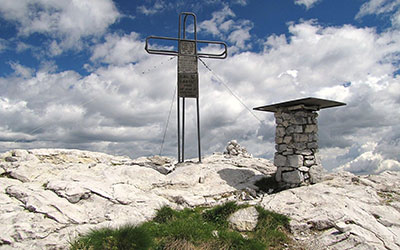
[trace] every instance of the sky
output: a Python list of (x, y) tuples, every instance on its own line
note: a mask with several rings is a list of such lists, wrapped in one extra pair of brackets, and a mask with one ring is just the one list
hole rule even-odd
[[(315, 97), (344, 102), (346, 106), (319, 111), (319, 147), (323, 166), (328, 170), (346, 170), (358, 174), (378, 173), (387, 170), (400, 170), (400, 0), (205, 0), (201, 1), (129, 0), (0, 0), (0, 152), (21, 148), (73, 148), (133, 157), (158, 155), (165, 135), (162, 155), (177, 157), (176, 101), (177, 61), (175, 57), (148, 54), (144, 49), (146, 37), (151, 35), (173, 37), (178, 36), (178, 17), (180, 12), (194, 12), (197, 17), (197, 37), (202, 40), (225, 41), (228, 46), (228, 56), (225, 60), (203, 59), (208, 68), (199, 62), (201, 136), (202, 156), (224, 151), (228, 141), (235, 139), (256, 157), (273, 159), (274, 151), (275, 120), (272, 113), (248, 111), (255, 107), (306, 97)], [(187, 99), (185, 157), (197, 157), (196, 110), (194, 99)], [(154, 48), (175, 49), (176, 43), (152, 42)], [(202, 46), (201, 51), (214, 52), (220, 49), (212, 46)], [(192, 36), (193, 20), (188, 18), (188, 36)]]

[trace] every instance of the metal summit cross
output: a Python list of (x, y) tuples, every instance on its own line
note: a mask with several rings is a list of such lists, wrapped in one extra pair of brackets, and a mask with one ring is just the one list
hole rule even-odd
[[(198, 151), (199, 162), (201, 162), (200, 128), (199, 101), (199, 88), (198, 83), (199, 79), (198, 74), (198, 58), (202, 58), (225, 59), (227, 56), (227, 47), (226, 43), (218, 41), (213, 41), (197, 40), (197, 27), (195, 14), (190, 12), (182, 12), (179, 16), (179, 23), (178, 38), (163, 37), (155, 36), (150, 36), (146, 38), (145, 50), (151, 54), (167, 55), (178, 56), (178, 62), (177, 66), (178, 72), (178, 78), (177, 82), (178, 86), (177, 107), (178, 148), (178, 162), (184, 162), (185, 122), (185, 98), (196, 98), (197, 114)], [(173, 50), (153, 49), (149, 48), (149, 40), (154, 39), (174, 41), (178, 41), (178, 51)], [(210, 45), (208, 44), (222, 45), (225, 50), (219, 54), (207, 53), (202, 53), (198, 52), (198, 43)], [(193, 17), (193, 35), (194, 39), (186, 39), (186, 33), (187, 19), (189, 16)], [(180, 110), (181, 100), (182, 102), (182, 111)]]

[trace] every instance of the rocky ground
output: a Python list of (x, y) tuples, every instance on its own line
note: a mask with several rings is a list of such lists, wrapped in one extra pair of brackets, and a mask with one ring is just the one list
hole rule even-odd
[(204, 158), (202, 163), (188, 162), (181, 164), (176, 164), (170, 159), (163, 157), (145, 157), (133, 159), (86, 151), (57, 149), (38, 149), (34, 150), (13, 150), (0, 156), (0, 249), (68, 249), (68, 243), (78, 235), (92, 229), (107, 226), (116, 226), (128, 223), (138, 224), (150, 219), (154, 216), (156, 209), (166, 205), (176, 208), (217, 205), (232, 200), (260, 205), (267, 209), (287, 215), (292, 218), (291, 227), (295, 240), (309, 249), (400, 249), (400, 172), (388, 172), (374, 176), (355, 176), (349, 173), (330, 174), (320, 183), (271, 194), (260, 192), (254, 184), (258, 180), (275, 172), (276, 168), (269, 161), (252, 157), (248, 154), (217, 154)]

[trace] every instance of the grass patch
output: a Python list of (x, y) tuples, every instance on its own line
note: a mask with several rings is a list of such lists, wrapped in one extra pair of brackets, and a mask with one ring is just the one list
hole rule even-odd
[(141, 227), (137, 227), (129, 225), (127, 225), (117, 229), (105, 228), (91, 231), (89, 234), (80, 238), (71, 244), (70, 250), (75, 250), (82, 249), (89, 250), (105, 249), (110, 250), (127, 250), (134, 249), (143, 250), (150, 249), (154, 244), (151, 235)]
[(234, 202), (228, 202), (223, 205), (220, 205), (208, 210), (205, 210), (202, 215), (204, 220), (205, 220), (212, 223), (225, 227), (228, 225), (227, 218), (228, 220), (229, 215), (233, 213), (239, 209), (239, 206)]
[(253, 237), (259, 239), (267, 245), (267, 249), (280, 249), (276, 247), (281, 246), (290, 242), (290, 238), (288, 237), (289, 227), (289, 223), (290, 219), (286, 216), (273, 212), (265, 210), (262, 207), (258, 206), (256, 208), (259, 213), (259, 220), (254, 233)]
[(109, 250), (128, 249), (150, 249), (154, 250), (191, 249), (217, 250), (224, 249), (250, 250), (275, 249), (283, 249), (287, 247), (283, 244), (290, 244), (290, 239), (287, 235), (289, 222), (289, 218), (285, 216), (268, 211), (260, 207), (255, 207), (259, 213), (259, 220), (256, 228), (254, 232), (240, 233), (229, 228), (227, 220), (230, 214), (245, 206), (240, 206), (231, 201), (226, 204), (209, 209), (204, 208), (186, 209), (179, 211), (166, 207), (159, 209), (154, 219), (141, 225), (136, 227), (128, 225), (117, 229), (106, 228), (93, 231), (77, 239), (70, 244), (70, 249), (86, 249), (90, 250), (105, 249)]

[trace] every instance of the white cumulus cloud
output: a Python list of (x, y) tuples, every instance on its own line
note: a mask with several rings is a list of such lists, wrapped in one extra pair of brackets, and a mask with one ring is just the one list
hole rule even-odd
[(145, 15), (153, 15), (166, 10), (167, 7), (172, 7), (172, 5), (170, 2), (169, 4), (162, 0), (156, 0), (153, 5), (149, 6), (143, 5), (137, 7), (137, 10), (141, 13)]
[(307, 8), (305, 9), (309, 9), (315, 5), (316, 3), (322, 1), (320, 0), (295, 0), (295, 4), (299, 5), (303, 5)]
[(144, 47), (144, 43), (141, 41), (139, 41), (139, 35), (134, 32), (127, 35), (120, 36), (116, 34), (108, 34), (105, 38), (105, 42), (100, 44), (95, 45), (93, 49), (93, 53), (90, 59), (92, 61), (100, 61), (104, 63), (112, 64), (121, 65), (133, 62), (134, 63), (147, 56)]
[(251, 36), (250, 32), (253, 27), (253, 23), (249, 20), (239, 19), (241, 20), (233, 20), (236, 16), (235, 14), (227, 4), (220, 10), (212, 13), (212, 18), (208, 20), (202, 21), (199, 25), (199, 31), (201, 31), (212, 34), (214, 36), (224, 40), (227, 39), (230, 43), (235, 45), (235, 47), (230, 49), (232, 53), (238, 50), (247, 49), (251, 47), (250, 41), (252, 37)]
[(400, 1), (398, 0), (370, 0), (368, 1), (362, 5), (359, 11), (356, 16), (356, 19), (359, 19), (367, 15), (389, 15), (392, 25), (392, 27), (396, 28), (400, 28)]
[[(200, 110), (203, 154), (209, 154), (215, 151), (223, 151), (227, 141), (236, 139), (256, 156), (272, 158), (274, 151), (274, 116), (269, 113), (255, 113), (259, 121), (226, 89), (225, 84), (251, 109), (258, 106), (311, 96), (326, 98), (345, 102), (348, 106), (320, 111), (319, 122), (320, 147), (324, 165), (329, 171), (340, 166), (353, 171), (375, 172), (398, 168), (400, 140), (399, 128), (400, 120), (400, 78), (395, 73), (398, 69), (398, 49), (400, 45), (400, 33), (390, 30), (380, 33), (371, 28), (359, 28), (349, 25), (330, 27), (319, 25), (316, 20), (288, 24), (288, 35), (274, 35), (264, 38), (265, 49), (260, 52), (238, 51), (224, 60), (204, 60), (212, 72), (199, 63), (200, 87)], [(163, 153), (172, 156), (176, 156), (176, 100), (173, 96), (176, 85), (176, 61), (166, 57), (144, 54), (143, 39), (135, 32), (128, 34), (108, 34), (104, 40), (93, 47), (91, 59), (94, 65), (90, 75), (83, 76), (73, 71), (53, 72), (49, 66), (36, 71), (20, 63), (13, 63), (14, 73), (0, 79), (0, 151), (16, 148), (51, 147), (73, 147), (129, 155), (133, 157), (158, 153), (171, 102), (173, 108)], [(203, 25), (204, 31), (219, 36), (228, 36), (234, 32), (241, 22), (232, 18), (235, 14), (227, 9), (227, 13), (216, 14)], [(193, 99), (188, 99), (186, 107), (186, 152), (188, 157), (196, 157), (197, 152), (196, 107)]]
[(111, 0), (98, 0), (94, 1), (86, 0), (67, 0), (63, 1), (53, 0), (24, 0), (16, 1), (0, 0), (0, 15), (5, 19), (9, 21), (14, 22), (21, 36), (28, 36), (34, 33), (39, 33), (47, 35), (55, 39), (53, 43), (51, 52), (55, 55), (60, 54), (60, 49), (80, 48), (82, 40), (88, 37), (102, 35), (107, 31), (108, 26), (112, 24), (118, 19), (120, 15), (114, 4)]

